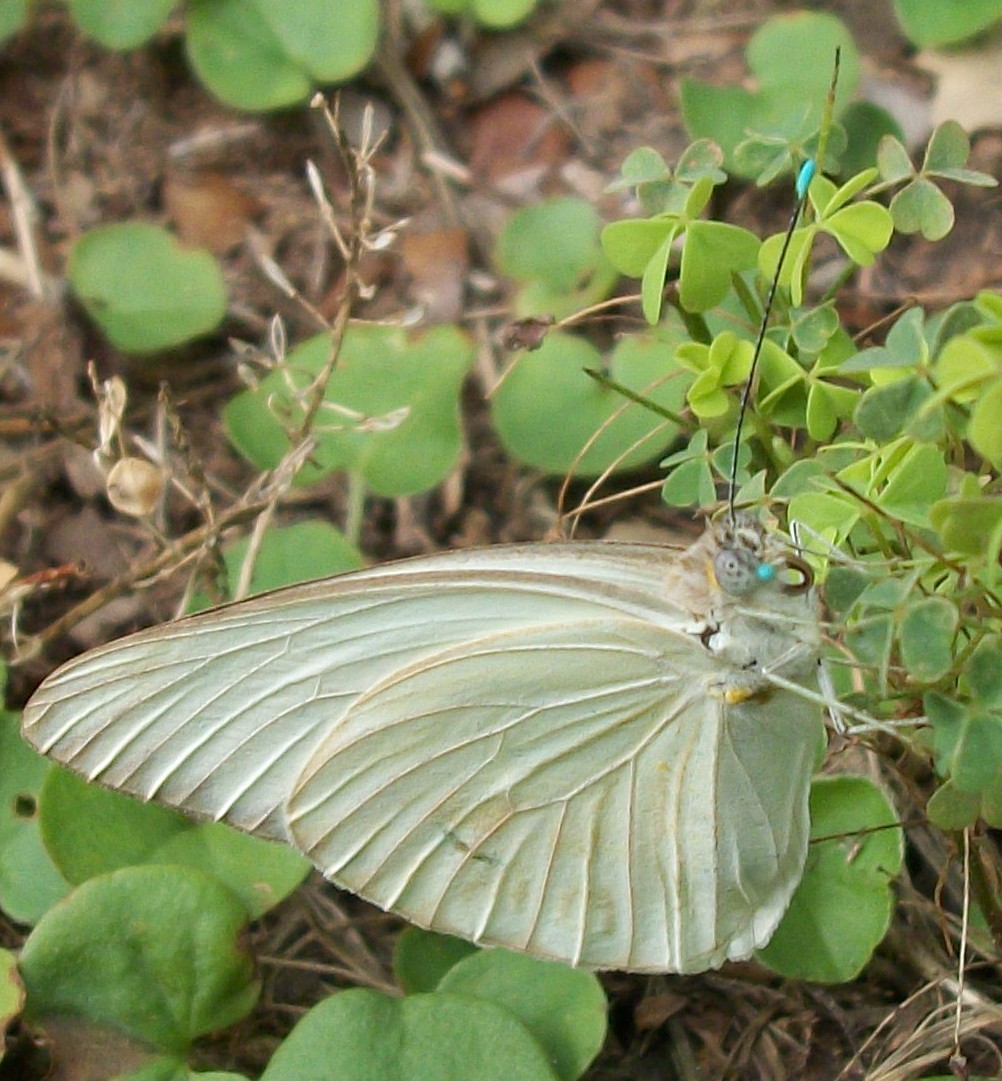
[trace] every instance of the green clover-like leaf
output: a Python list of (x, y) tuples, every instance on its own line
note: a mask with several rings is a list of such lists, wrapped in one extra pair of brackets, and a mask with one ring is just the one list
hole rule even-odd
[(748, 230), (722, 222), (697, 220), (691, 222), (686, 229), (681, 259), (679, 290), (679, 301), (687, 311), (703, 312), (720, 303), (731, 288), (732, 275), (755, 265), (760, 245), (758, 238)]
[(897, 138), (891, 135), (885, 135), (878, 144), (877, 163), (881, 178), (888, 183), (898, 183), (910, 178), (915, 175), (915, 170), (907, 150)]
[(997, 469), (1002, 468), (1002, 379), (997, 379), (982, 392), (973, 409), (967, 431), (968, 440), (975, 451), (980, 454)]
[(876, 202), (864, 201), (838, 210), (824, 222), (824, 228), (840, 245), (846, 253), (857, 265), (864, 266), (872, 264), (877, 253), (885, 249), (893, 233), (894, 223), (888, 210)]
[(890, 208), (895, 228), (900, 232), (908, 234), (921, 233), (928, 241), (940, 240), (950, 232), (954, 224), (955, 216), (952, 203), (932, 181), (919, 177), (893, 196)]
[(631, 277), (641, 277), (650, 262), (663, 247), (669, 249), (679, 228), (679, 216), (675, 214), (665, 214), (644, 220), (624, 220), (608, 224), (601, 232), (601, 244), (609, 260), (619, 271)]

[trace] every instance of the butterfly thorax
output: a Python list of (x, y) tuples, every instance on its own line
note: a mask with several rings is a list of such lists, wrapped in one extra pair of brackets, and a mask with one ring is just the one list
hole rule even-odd
[(669, 570), (666, 583), (668, 598), (693, 616), (692, 631), (714, 658), (714, 682), (725, 694), (750, 695), (770, 687), (769, 672), (799, 681), (812, 675), (821, 644), (818, 602), (813, 590), (811, 570), (778, 533), (768, 531), (757, 521), (741, 516), (711, 524), (701, 538), (683, 552)]

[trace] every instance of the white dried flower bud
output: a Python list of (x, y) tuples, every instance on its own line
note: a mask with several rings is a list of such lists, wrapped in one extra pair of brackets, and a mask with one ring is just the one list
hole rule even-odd
[(106, 481), (106, 490), (109, 501), (115, 509), (122, 513), (137, 517), (143, 517), (153, 512), (163, 491), (164, 479), (161, 471), (149, 461), (135, 457), (127, 457), (118, 461), (109, 472)]

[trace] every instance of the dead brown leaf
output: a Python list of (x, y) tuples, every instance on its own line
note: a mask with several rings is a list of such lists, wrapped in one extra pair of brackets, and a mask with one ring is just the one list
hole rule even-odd
[(585, 59), (570, 68), (567, 75), (567, 85), (574, 99), (574, 116), (576, 122), (585, 136), (591, 138), (621, 126), (625, 104), (628, 100), (631, 88), (627, 80), (627, 70), (622, 66), (607, 59)]
[(470, 118), (473, 136), (469, 165), (477, 175), (519, 195), (526, 195), (537, 189), (542, 178), (552, 169), (564, 161), (570, 152), (570, 140), (566, 131), (558, 126), (551, 112), (521, 93), (508, 93), (479, 109)]
[(423, 307), (426, 321), (431, 323), (454, 322), (462, 317), (466, 276), (469, 264), (469, 248), (467, 231), (460, 227), (446, 227), (423, 231), (411, 230), (403, 233), (399, 249), (403, 267), (411, 279), (409, 291), (415, 301)]
[(197, 175), (171, 174), (165, 179), (163, 196), (167, 212), (181, 239), (188, 244), (204, 247), (217, 254), (224, 254), (241, 243), (246, 235), (249, 224), (263, 209), (260, 201), (236, 188), (225, 176), (215, 173), (202, 173)]
[(49, 1081), (96, 1081), (134, 1071), (149, 1062), (153, 1056), (149, 1048), (123, 1033), (108, 1026), (87, 1020), (68, 1017), (45, 1018), (44, 1027), (52, 1059)]

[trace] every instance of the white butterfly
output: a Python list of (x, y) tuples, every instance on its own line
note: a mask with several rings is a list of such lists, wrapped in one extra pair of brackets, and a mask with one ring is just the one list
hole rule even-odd
[(652, 972), (696, 972), (747, 956), (769, 941), (803, 872), (808, 840), (808, 789), (820, 733), (820, 708), (796, 693), (813, 682), (821, 633), (808, 570), (774, 536), (745, 519), (716, 525), (686, 551), (598, 542), (503, 547), (418, 558), (279, 591), (133, 635), (71, 661), (45, 681), (24, 711), (24, 734), (35, 747), (93, 781), (296, 846), (333, 882), (422, 926), (580, 966)]

